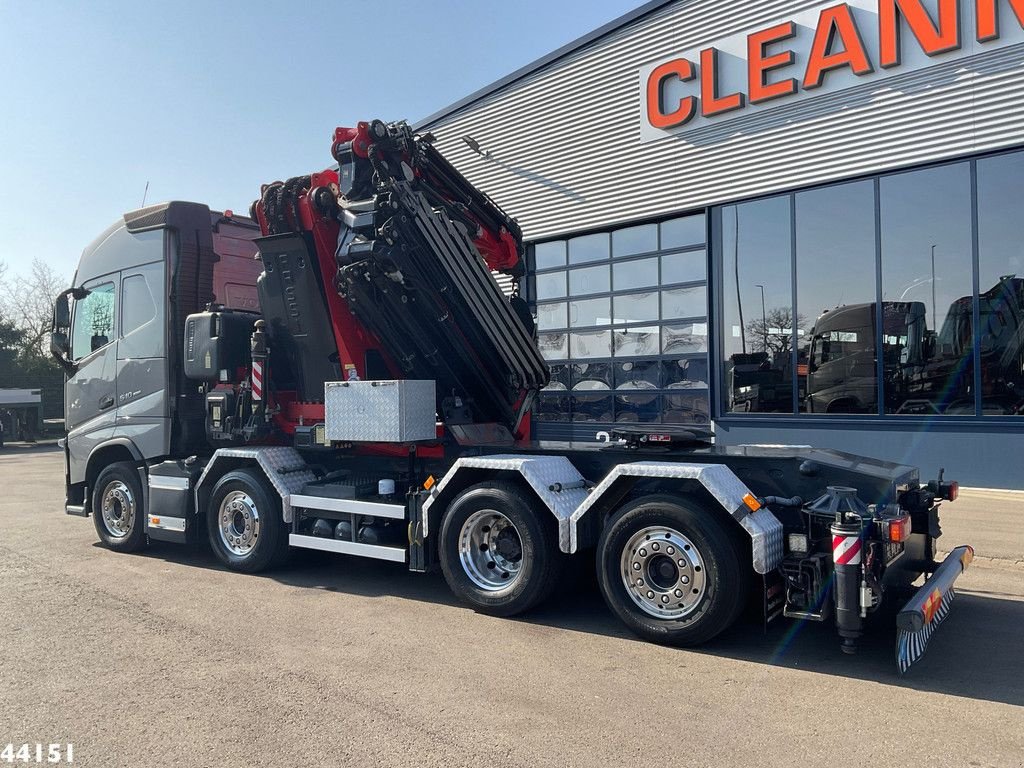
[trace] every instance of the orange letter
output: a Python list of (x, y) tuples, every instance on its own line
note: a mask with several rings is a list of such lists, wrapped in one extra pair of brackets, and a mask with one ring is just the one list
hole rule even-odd
[[(865, 46), (848, 5), (842, 4), (823, 10), (820, 15), (803, 83), (804, 89), (812, 89), (822, 86), (826, 72), (848, 65), (856, 75), (870, 74), (873, 70)], [(842, 44), (842, 51), (832, 52), (837, 41)]]
[(795, 37), (795, 24), (790, 21), (748, 36), (748, 65), (749, 97), (750, 103), (758, 103), (795, 93), (797, 89), (797, 81), (793, 77), (776, 83), (767, 83), (767, 76), (769, 72), (792, 64), (795, 57), (792, 51), (788, 50), (770, 56), (765, 53), (768, 45)]
[(718, 97), (718, 70), (717, 59), (718, 49), (711, 47), (700, 52), (702, 113), (706, 118), (742, 108), (746, 102), (743, 94), (738, 92), (722, 97)]
[(664, 112), (662, 106), (662, 88), (664, 81), (671, 77), (676, 77), (683, 82), (692, 81), (695, 77), (694, 65), (690, 61), (683, 59), (675, 59), (660, 65), (651, 72), (647, 82), (647, 117), (651, 126), (661, 129), (668, 129), (684, 124), (692, 119), (696, 111), (696, 99), (691, 96), (682, 99), (677, 109), (668, 113)]
[(880, 62), (883, 69), (898, 66), (901, 60), (900, 17), (904, 19), (926, 54), (932, 56), (960, 48), (959, 19), (959, 0), (938, 0), (939, 19), (937, 27), (929, 13), (922, 5), (922, 0), (879, 0), (880, 35)]
[[(977, 40), (983, 43), (1000, 37), (997, 4), (998, 0), (977, 0)], [(1024, 0), (1008, 0), (1019, 24), (1024, 28)]]

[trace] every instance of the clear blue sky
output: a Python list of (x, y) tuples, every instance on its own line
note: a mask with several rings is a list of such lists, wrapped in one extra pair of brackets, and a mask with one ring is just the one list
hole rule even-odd
[(70, 278), (82, 247), (125, 211), (139, 206), (148, 179), (148, 202), (182, 198), (246, 212), (262, 183), (329, 166), (333, 127), (371, 118), (418, 120), (641, 4), (642, 0), (447, 0), (429, 3), (422, 0), (222, 3), (181, 0), (170, 2), (27, 2), (0, 0), (0, 260), (19, 273), (38, 255)]

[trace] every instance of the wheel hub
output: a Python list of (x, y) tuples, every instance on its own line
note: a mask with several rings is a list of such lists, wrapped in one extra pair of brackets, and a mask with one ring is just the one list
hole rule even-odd
[(472, 514), (463, 525), (459, 537), (459, 555), (462, 568), (471, 581), (482, 590), (492, 592), (502, 590), (515, 583), (522, 573), (523, 555), (522, 541), (519, 532), (509, 518), (495, 510), (480, 510)]
[(260, 532), (260, 523), (259, 512), (253, 499), (243, 491), (231, 491), (223, 499), (218, 511), (218, 530), (222, 544), (235, 555), (244, 556), (250, 553), (255, 546)]
[(135, 500), (131, 489), (122, 481), (116, 480), (107, 484), (102, 495), (102, 501), (101, 514), (105, 529), (111, 537), (120, 539), (129, 535), (135, 514)]
[(620, 560), (622, 580), (628, 594), (635, 604), (648, 614), (661, 619), (680, 619), (696, 609), (704, 595), (706, 584), (703, 558), (691, 540), (675, 529), (663, 526), (650, 526), (642, 529), (631, 537), (624, 548)]

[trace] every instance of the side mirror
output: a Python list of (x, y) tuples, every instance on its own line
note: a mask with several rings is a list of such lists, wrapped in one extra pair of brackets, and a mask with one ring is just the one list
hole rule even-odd
[(78, 370), (78, 366), (70, 359), (71, 353), (68, 335), (63, 331), (55, 330), (50, 333), (50, 353), (62, 368), (68, 377), (72, 376)]
[(67, 334), (61, 331), (53, 331), (50, 335), (50, 352), (52, 356), (59, 359), (63, 358), (66, 359), (70, 357), (70, 347)]
[(996, 345), (995, 340), (992, 334), (982, 334), (980, 341), (980, 353), (984, 355), (993, 353), (996, 349)]
[(95, 335), (91, 337), (91, 351), (95, 351), (105, 346), (109, 343), (108, 337), (104, 335)]
[(935, 356), (937, 344), (937, 335), (935, 331), (925, 331), (924, 338), (922, 344), (922, 354), (925, 361), (929, 360)]
[(54, 305), (53, 320), (53, 329), (56, 330), (69, 328), (71, 323), (70, 314), (70, 308), (68, 298), (68, 292), (64, 292), (56, 298)]

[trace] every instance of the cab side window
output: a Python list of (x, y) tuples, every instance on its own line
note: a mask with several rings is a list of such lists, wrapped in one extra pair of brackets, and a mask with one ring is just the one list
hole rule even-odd
[(113, 341), (115, 337), (115, 287), (112, 281), (89, 287), (90, 293), (80, 301), (76, 302), (72, 333), (72, 355), (75, 360), (79, 360)]
[(145, 279), (142, 275), (132, 275), (122, 279), (122, 335), (127, 336), (156, 317), (156, 309), (154, 301)]
[(123, 272), (121, 279), (121, 294), (118, 309), (121, 319), (121, 335), (118, 348), (118, 359), (147, 358), (159, 358), (165, 355), (164, 298), (161, 294), (164, 284), (164, 263), (156, 262)]

